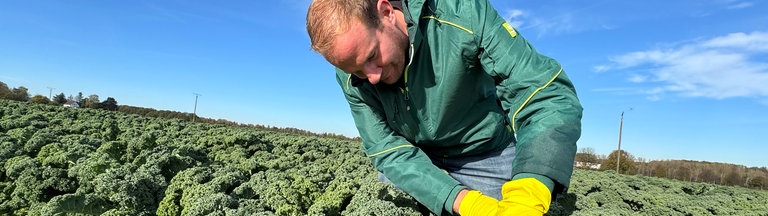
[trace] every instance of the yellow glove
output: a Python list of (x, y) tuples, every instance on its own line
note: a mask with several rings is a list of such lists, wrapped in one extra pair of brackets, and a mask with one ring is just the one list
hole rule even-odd
[(499, 207), (497, 215), (535, 215), (540, 216), (548, 211), (551, 200), (551, 193), (547, 187), (542, 183), (534, 178), (522, 178), (505, 183), (502, 188), (502, 193), (503, 199), (499, 203)]
[(462, 216), (482, 216), (495, 215), (499, 206), (499, 202), (494, 198), (484, 195), (480, 191), (474, 190), (470, 190), (463, 198), (459, 206), (459, 214)]

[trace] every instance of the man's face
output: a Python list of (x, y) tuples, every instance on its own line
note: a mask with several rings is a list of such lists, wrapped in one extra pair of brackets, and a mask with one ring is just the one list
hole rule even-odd
[(369, 27), (357, 20), (351, 22), (349, 30), (340, 34), (334, 39), (333, 46), (325, 58), (332, 64), (342, 70), (363, 79), (367, 79), (372, 84), (376, 84), (380, 82), (387, 84), (394, 84), (399, 80), (403, 73), (405, 66), (405, 55), (409, 42), (408, 38), (406, 33), (396, 27), (395, 22), (383, 18), (380, 27)]

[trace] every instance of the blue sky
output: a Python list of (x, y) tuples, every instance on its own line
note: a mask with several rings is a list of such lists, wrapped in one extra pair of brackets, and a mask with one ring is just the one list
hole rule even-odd
[[(310, 49), (303, 21), (310, 0), (244, 1), (40, 1), (4, 0), (0, 9), (0, 80), (12, 87), (26, 86), (32, 94), (48, 95), (50, 86), (54, 93), (98, 95), (103, 99), (113, 97), (121, 104), (187, 112), (193, 112), (196, 93), (200, 94), (197, 111), (198, 115), (241, 122), (358, 136), (347, 105), (334, 79), (333, 68)], [(768, 33), (768, 3), (761, 1), (725, 0), (620, 1), (598, 0), (559, 0), (547, 1), (491, 0), (499, 13), (512, 23), (540, 52), (559, 60), (574, 83), (584, 107), (583, 132), (578, 147), (592, 147), (600, 154), (608, 154), (618, 143), (620, 114), (625, 111), (622, 148), (636, 156), (648, 159), (684, 159), (732, 163), (750, 166), (768, 166), (768, 142), (764, 137), (768, 132)]]

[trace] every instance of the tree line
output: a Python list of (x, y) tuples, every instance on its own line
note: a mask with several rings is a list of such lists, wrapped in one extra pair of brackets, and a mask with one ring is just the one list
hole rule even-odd
[(201, 117), (192, 113), (167, 110), (158, 110), (150, 108), (132, 106), (128, 105), (118, 105), (116, 98), (110, 97), (100, 102), (99, 95), (93, 94), (86, 97), (82, 92), (77, 93), (79, 94), (66, 96), (63, 92), (55, 95), (50, 98), (39, 94), (29, 97), (28, 88), (22, 86), (10, 88), (0, 80), (0, 99), (4, 99), (41, 104), (55, 105), (59, 106), (76, 103), (79, 108), (101, 109), (112, 111), (117, 111), (130, 114), (135, 114), (148, 117), (156, 117), (170, 119), (178, 119), (190, 121), (241, 127), (250, 127), (265, 130), (283, 132), (348, 140), (360, 140), (360, 137), (348, 137), (343, 135), (331, 133), (317, 133), (305, 130), (289, 127), (278, 127), (255, 124), (245, 124), (223, 119), (216, 119)]
[(0, 81), (0, 98), (18, 101), (26, 101), (30, 100), (28, 92), (28, 89), (22, 86), (14, 88), (10, 88), (4, 83)]
[(100, 101), (99, 96), (95, 94), (85, 97), (81, 91), (76, 96), (67, 96), (63, 93), (59, 93), (51, 98), (38, 94), (31, 97), (28, 92), (28, 88), (21, 86), (13, 88), (9, 88), (6, 84), (0, 81), (0, 99), (4, 99), (41, 104), (60, 105), (71, 104), (77, 104), (77, 107), (108, 110), (112, 111), (116, 111), (118, 108), (117, 102), (114, 98), (110, 97), (103, 101)]
[(360, 140), (359, 136), (352, 138), (337, 134), (331, 133), (317, 133), (301, 129), (289, 127), (278, 127), (255, 124), (245, 124), (223, 119), (216, 119), (201, 117), (191, 113), (166, 110), (157, 110), (150, 108), (138, 107), (126, 105), (119, 105), (117, 111), (125, 113), (134, 114), (150, 117), (155, 117), (171, 119), (179, 119), (188, 121), (192, 121), (204, 123), (217, 124), (240, 127), (250, 127), (269, 131), (286, 132), (296, 134), (306, 135), (348, 140)]
[[(611, 152), (608, 156), (596, 154), (593, 148), (581, 148), (576, 155), (576, 166), (581, 168), (605, 170), (616, 170), (618, 161), (618, 172), (622, 174), (635, 175), (640, 175), (672, 179), (693, 182), (699, 182), (733, 186), (738, 186), (763, 190), (768, 189), (768, 167), (749, 167), (741, 165), (722, 163), (701, 161), (681, 160), (647, 160), (643, 158), (636, 157), (629, 153), (623, 150)], [(589, 165), (600, 165), (590, 167)]]

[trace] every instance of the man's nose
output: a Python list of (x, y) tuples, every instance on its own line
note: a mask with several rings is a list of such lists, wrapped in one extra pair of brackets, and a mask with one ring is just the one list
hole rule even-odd
[(364, 67), (362, 71), (370, 83), (374, 84), (378, 83), (382, 72), (382, 68), (377, 65), (372, 63), (367, 63)]

